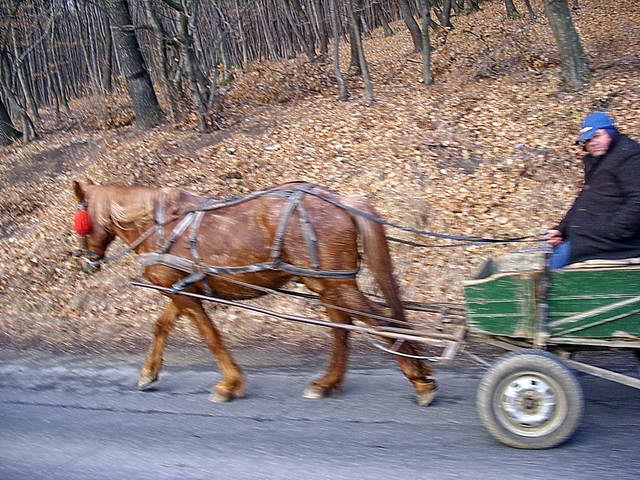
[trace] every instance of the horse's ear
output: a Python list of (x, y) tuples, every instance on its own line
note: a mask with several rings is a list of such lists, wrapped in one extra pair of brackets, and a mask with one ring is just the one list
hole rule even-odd
[(83, 187), (81, 183), (77, 181), (73, 181), (73, 189), (75, 194), (78, 201), (78, 203), (84, 203), (85, 201), (85, 193)]

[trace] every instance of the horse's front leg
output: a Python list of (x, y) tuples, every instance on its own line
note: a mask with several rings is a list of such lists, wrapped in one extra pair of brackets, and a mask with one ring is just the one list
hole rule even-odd
[[(334, 392), (339, 392), (344, 378), (348, 360), (348, 341), (349, 331), (341, 328), (333, 328), (333, 341), (332, 352), (327, 371), (324, 375), (311, 383), (305, 390), (303, 396), (310, 399), (319, 399)], [(344, 312), (329, 308), (328, 307), (327, 312), (331, 320), (336, 323), (351, 323), (350, 317)], [(327, 299), (323, 299), (323, 303), (330, 303)]]
[(138, 389), (143, 390), (148, 389), (158, 378), (162, 366), (163, 358), (166, 342), (168, 336), (175, 326), (175, 322), (180, 313), (179, 309), (172, 301), (167, 306), (164, 311), (157, 319), (154, 327), (153, 340), (146, 359), (141, 371), (137, 385)]
[(212, 402), (225, 402), (235, 397), (243, 397), (245, 394), (245, 379), (243, 374), (224, 344), (220, 334), (205, 311), (200, 301), (185, 297), (181, 297), (174, 300), (179, 306), (181, 313), (185, 313), (190, 317), (202, 336), (204, 341), (209, 349), (216, 359), (219, 368), (223, 378), (215, 385), (209, 398)]

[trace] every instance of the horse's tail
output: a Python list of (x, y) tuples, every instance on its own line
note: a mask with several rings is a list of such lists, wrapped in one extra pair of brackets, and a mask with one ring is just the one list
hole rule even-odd
[[(349, 212), (355, 222), (362, 239), (365, 258), (377, 283), (382, 291), (387, 304), (391, 310), (393, 318), (404, 321), (405, 315), (401, 300), (399, 288), (393, 273), (393, 265), (383, 225), (355, 213)], [(377, 217), (378, 215), (374, 208), (364, 199), (355, 197), (343, 198), (341, 200), (344, 204)]]

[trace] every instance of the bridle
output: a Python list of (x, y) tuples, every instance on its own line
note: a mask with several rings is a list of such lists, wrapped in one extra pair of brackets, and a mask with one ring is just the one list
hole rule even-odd
[[(155, 224), (143, 233), (133, 242), (112, 255), (107, 256), (101, 255), (87, 248), (87, 237), (90, 231), (82, 234), (75, 230), (80, 237), (80, 247), (73, 252), (72, 256), (82, 260), (89, 271), (94, 272), (98, 270), (103, 265), (118, 259), (124, 255), (132, 251), (145, 241), (145, 240), (163, 226)], [(86, 205), (82, 203), (78, 205), (77, 211), (86, 210)]]

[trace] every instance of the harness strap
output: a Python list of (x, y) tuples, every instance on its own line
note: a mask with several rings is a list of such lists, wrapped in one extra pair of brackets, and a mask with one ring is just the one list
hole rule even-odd
[(190, 227), (189, 248), (193, 260), (196, 265), (200, 265), (201, 257), (198, 248), (198, 234), (202, 219), (205, 213), (204, 211), (197, 211)]
[(240, 198), (235, 198), (221, 202), (214, 198), (210, 198), (204, 199), (202, 203), (193, 211), (210, 211), (246, 202), (255, 198), (262, 196), (271, 196), (279, 198), (284, 198), (292, 191), (288, 190), (261, 190)]
[(194, 216), (194, 212), (188, 212), (182, 219), (170, 234), (168, 239), (164, 247), (160, 248), (160, 252), (165, 253), (169, 252), (177, 240), (184, 232), (193, 220)]
[(317, 236), (314, 229), (307, 212), (302, 203), (298, 203), (298, 209), (301, 213), (300, 221), (303, 231), (303, 235), (308, 251), (312, 267), (316, 268), (320, 268), (319, 261), (317, 241)]
[(290, 219), (305, 192), (301, 190), (297, 190), (289, 197), (289, 201), (284, 205), (276, 233), (271, 249), (271, 254), (270, 256), (272, 263), (280, 261), (284, 239)]
[[(200, 272), (210, 274), (242, 274), (253, 273), (271, 270), (280, 270), (293, 275), (304, 276), (319, 278), (343, 279), (354, 278), (358, 275), (359, 269), (349, 270), (327, 270), (299, 267), (283, 262), (263, 262), (250, 265), (233, 267), (228, 267), (205, 265), (199, 265)], [(142, 266), (161, 265), (177, 269), (186, 272), (192, 273), (196, 267), (193, 261), (182, 257), (166, 253), (159, 253), (144, 253), (139, 255), (139, 259)]]
[(157, 204), (156, 208), (154, 212), (154, 221), (159, 227), (156, 234), (156, 238), (157, 248), (161, 249), (164, 242), (164, 227), (166, 220), (166, 209), (164, 199), (164, 190), (161, 189), (160, 200)]

